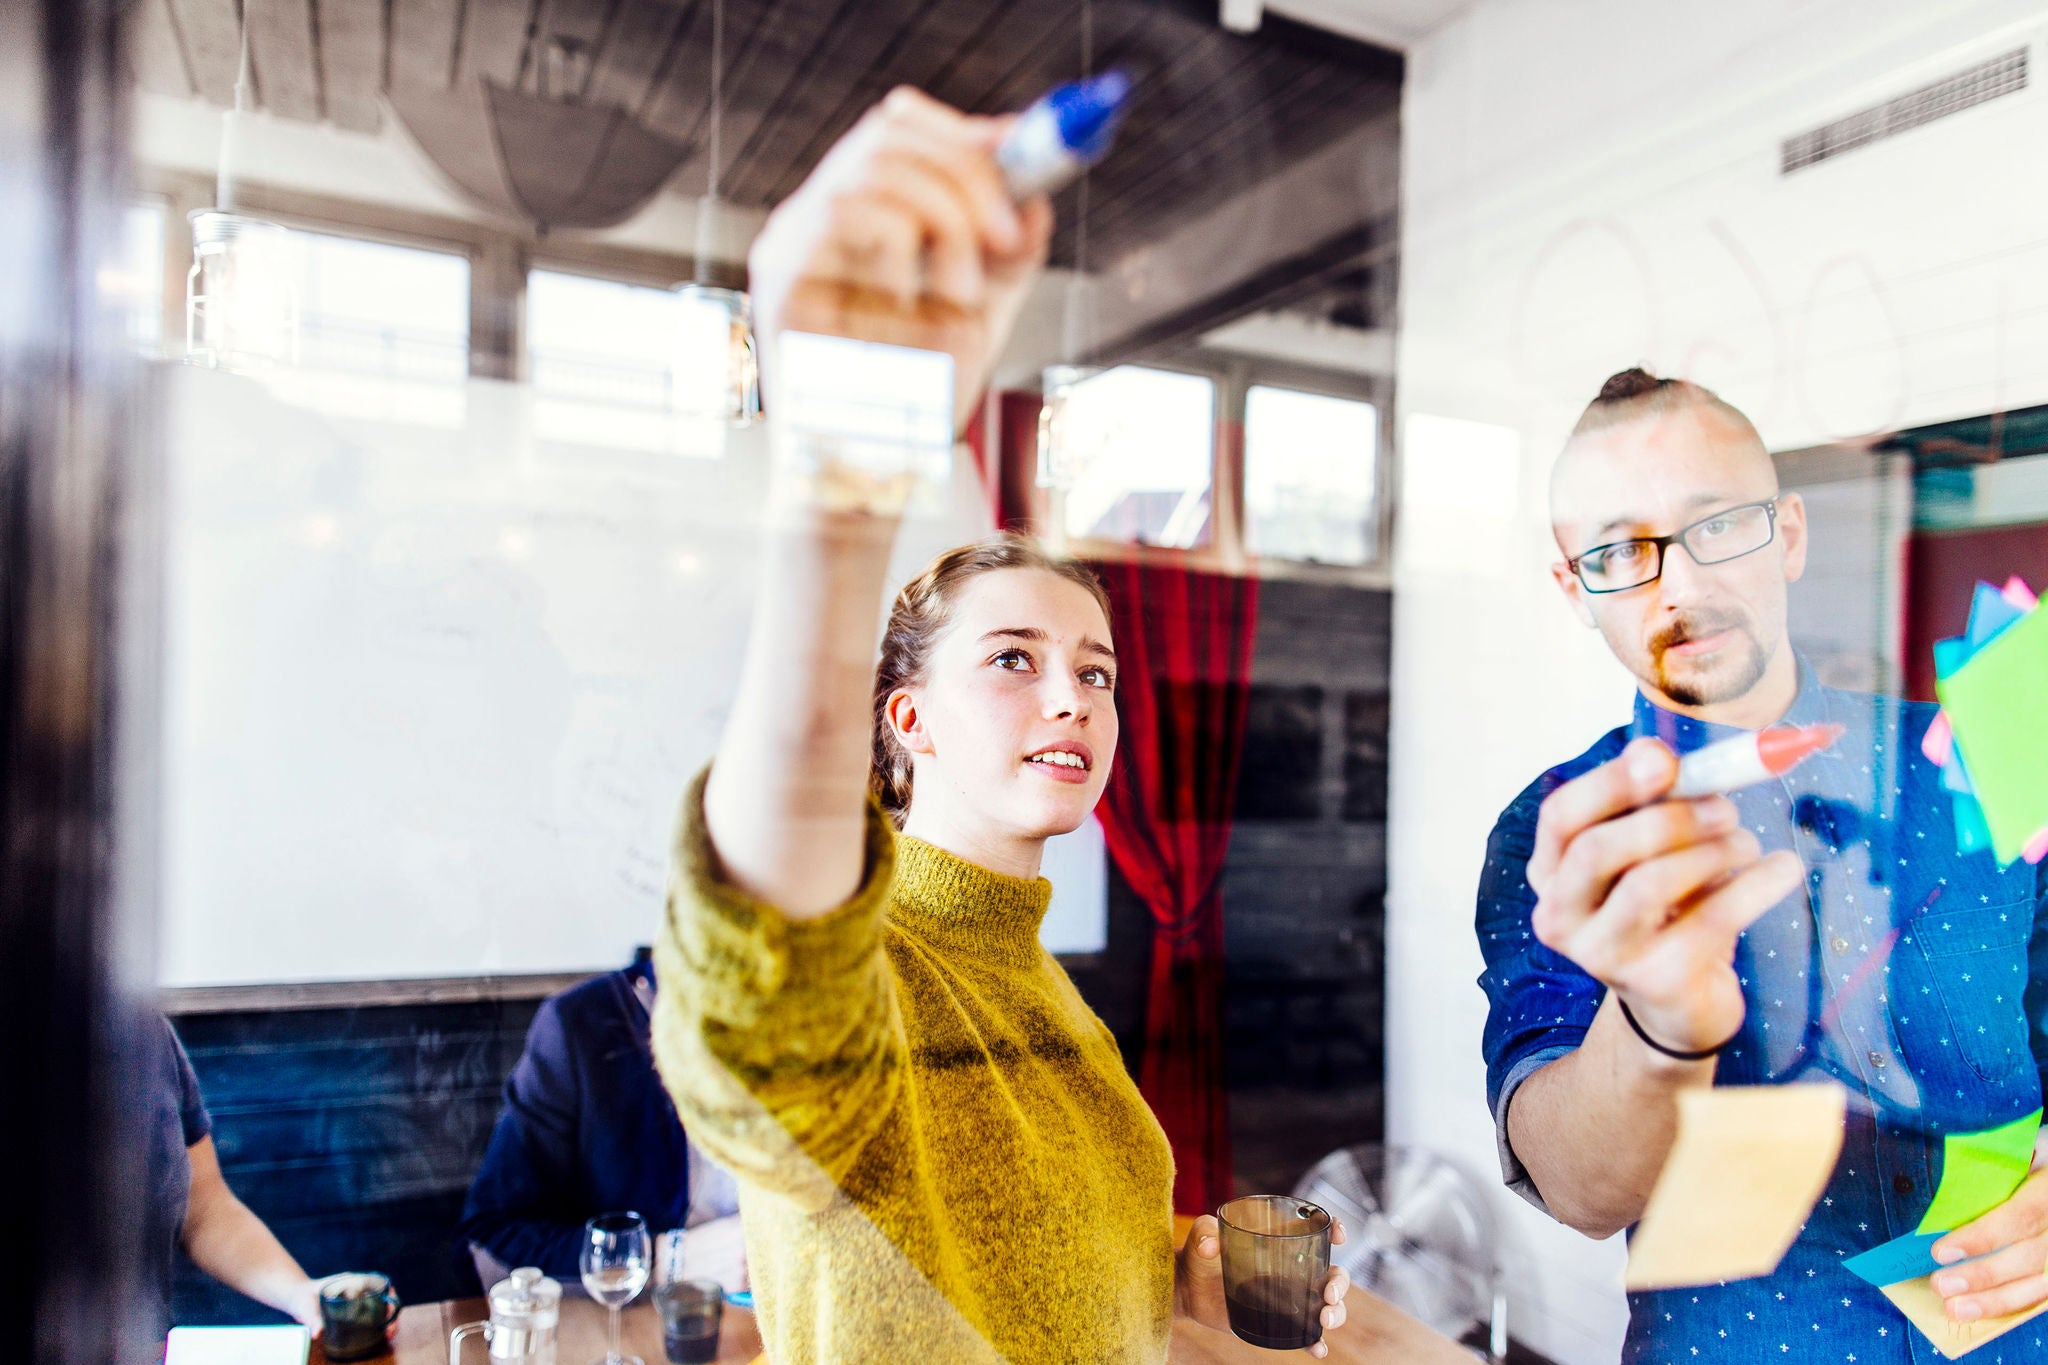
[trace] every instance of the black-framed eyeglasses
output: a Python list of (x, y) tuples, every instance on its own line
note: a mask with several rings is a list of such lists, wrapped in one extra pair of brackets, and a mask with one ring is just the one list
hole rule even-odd
[(1665, 551), (1673, 544), (1682, 545), (1695, 563), (1704, 566), (1727, 562), (1764, 548), (1775, 539), (1776, 498), (1722, 509), (1700, 519), (1667, 536), (1634, 538), (1595, 547), (1566, 562), (1589, 593), (1611, 593), (1645, 585), (1661, 577)]

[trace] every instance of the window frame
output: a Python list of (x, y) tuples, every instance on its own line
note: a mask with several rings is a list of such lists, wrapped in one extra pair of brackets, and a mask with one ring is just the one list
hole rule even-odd
[[(519, 381), (525, 380), (525, 283), (528, 270), (542, 269), (582, 274), (618, 282), (669, 288), (697, 277), (698, 263), (690, 252), (664, 252), (603, 242), (573, 241), (483, 222), (250, 183), (237, 187), (239, 208), (291, 228), (371, 242), (463, 255), (470, 269), (469, 377)], [(176, 361), (184, 356), (184, 299), (186, 274), (194, 254), (188, 214), (215, 204), (216, 185), (212, 176), (139, 167), (131, 198), (160, 200), (166, 207), (163, 358)], [(744, 289), (744, 264), (719, 260), (705, 262), (705, 283)]]
[[(1039, 535), (1061, 552), (1091, 559), (1174, 565), (1225, 574), (1390, 589), (1396, 490), (1395, 483), (1393, 384), (1391, 377), (1315, 366), (1260, 356), (1190, 348), (1152, 356), (1133, 356), (1116, 363), (1206, 377), (1214, 386), (1211, 483), (1212, 493), (1211, 536), (1208, 545), (1186, 549), (1065, 535), (1061, 491), (1035, 486), (1035, 451), (1011, 451), (1011, 458), (1029, 466), (1017, 473), (1032, 489), (1029, 520)], [(1336, 565), (1250, 552), (1245, 543), (1245, 418), (1248, 393), (1253, 386), (1275, 387), (1372, 404), (1378, 429), (1374, 455), (1373, 557), (1360, 565)]]

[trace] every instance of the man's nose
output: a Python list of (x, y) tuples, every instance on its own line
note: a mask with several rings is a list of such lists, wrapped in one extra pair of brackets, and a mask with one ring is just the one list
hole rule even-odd
[(1682, 605), (1700, 599), (1706, 592), (1710, 570), (1701, 567), (1680, 541), (1665, 548), (1659, 584), (1661, 597), (1669, 603)]

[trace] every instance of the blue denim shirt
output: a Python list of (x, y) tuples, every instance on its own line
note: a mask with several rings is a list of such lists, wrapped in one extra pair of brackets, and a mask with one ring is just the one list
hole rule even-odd
[[(1749, 1007), (1742, 1030), (1720, 1058), (1715, 1084), (1750, 1085), (1830, 1078), (1850, 1092), (1845, 1145), (1823, 1196), (1774, 1275), (1712, 1286), (1631, 1294), (1626, 1362), (1757, 1361), (1806, 1353), (1808, 1361), (1933, 1365), (1939, 1354), (1873, 1287), (1839, 1266), (1840, 1260), (1916, 1229), (1941, 1175), (1942, 1134), (1998, 1126), (2040, 1107), (2048, 1064), (2048, 874), (2022, 863), (2002, 870), (1987, 852), (1960, 854), (1940, 773), (1919, 751), (1935, 707), (1821, 687), (1802, 659), (1798, 696), (1787, 723), (1842, 722), (1844, 738), (1783, 777), (1731, 794), (1765, 851), (1794, 849), (1808, 868), (1806, 883), (1742, 934), (1734, 963)], [(1490, 1010), (1483, 1041), (1503, 1172), (1509, 1185), (1541, 1208), (1544, 1201), (1507, 1141), (1506, 1109), (1525, 1077), (1579, 1045), (1606, 992), (1597, 981), (1535, 939), (1530, 922), (1536, 897), (1525, 879), (1541, 801), (1560, 784), (1616, 756), (1633, 737), (1655, 734), (1682, 754), (1739, 732), (1666, 712), (1639, 695), (1633, 721), (1533, 782), (1502, 812), (1489, 841), (1476, 910)], [(1973, 1365), (2048, 1361), (2048, 1316), (2028, 1323), (1972, 1354)]]

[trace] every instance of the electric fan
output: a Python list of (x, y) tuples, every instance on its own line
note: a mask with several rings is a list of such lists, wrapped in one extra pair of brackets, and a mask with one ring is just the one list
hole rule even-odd
[(1497, 1365), (1505, 1361), (1507, 1341), (1505, 1288), (1498, 1261), (1496, 1225), (1475, 1181), (1454, 1164), (1435, 1153), (1403, 1147), (1362, 1144), (1336, 1150), (1313, 1166), (1293, 1190), (1294, 1197), (1322, 1206), (1344, 1221), (1346, 1242), (1332, 1248), (1332, 1260), (1357, 1284), (1455, 1340), (1484, 1326), (1489, 1348), (1484, 1357)]

